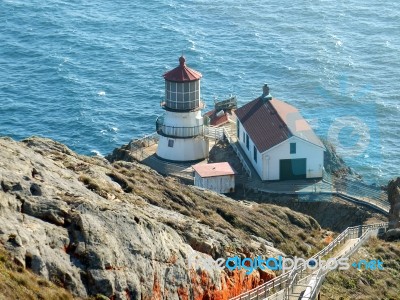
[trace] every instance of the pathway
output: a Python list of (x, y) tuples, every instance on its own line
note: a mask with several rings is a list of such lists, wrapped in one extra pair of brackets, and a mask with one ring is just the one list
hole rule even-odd
[[(292, 299), (311, 300), (316, 299), (326, 275), (331, 270), (320, 266), (313, 271), (308, 272), (303, 270), (305, 265), (300, 265), (299, 267), (277, 277), (253, 289), (230, 299), (232, 300), (287, 300)], [(386, 231), (388, 227), (388, 223), (378, 223), (380, 224), (362, 225), (348, 228), (344, 231), (322, 250), (312, 257), (317, 260), (329, 257), (349, 257), (361, 247), (371, 236), (375, 236)]]

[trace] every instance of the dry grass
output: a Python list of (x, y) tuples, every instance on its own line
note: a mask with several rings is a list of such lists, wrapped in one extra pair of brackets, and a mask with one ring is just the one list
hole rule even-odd
[(383, 261), (384, 270), (358, 270), (351, 267), (345, 271), (335, 271), (329, 273), (322, 287), (322, 299), (382, 299), (400, 299), (400, 283), (399, 279), (400, 273), (400, 242), (387, 242), (373, 238), (350, 259), (350, 262), (357, 261), (361, 259), (369, 260), (376, 259)]
[[(213, 229), (229, 236), (246, 240), (249, 234), (259, 236), (271, 242), (287, 254), (309, 256), (316, 252), (324, 246), (324, 239), (318, 223), (311, 217), (295, 212), (290, 209), (269, 204), (255, 204), (251, 206), (245, 206), (225, 197), (188, 186), (181, 185), (176, 179), (162, 177), (135, 165), (123, 162), (115, 162), (112, 172), (106, 174), (114, 181), (120, 184), (123, 190), (128, 194), (134, 194), (139, 196), (149, 203), (167, 209), (175, 211), (194, 218)], [(166, 222), (166, 224), (176, 229), (174, 225)], [(185, 229), (180, 232), (185, 236)], [(128, 202), (130, 197), (124, 197)]]
[(9, 255), (0, 244), (0, 299), (30, 299), (34, 300), (39, 299), (47, 299), (62, 300), (75, 299), (70, 293), (63, 289), (54, 285), (54, 284), (37, 276), (14, 263)]

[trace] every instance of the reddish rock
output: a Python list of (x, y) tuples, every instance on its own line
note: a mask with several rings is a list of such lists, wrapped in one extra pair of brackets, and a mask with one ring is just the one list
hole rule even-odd
[(155, 272), (154, 277), (153, 291), (152, 298), (150, 299), (155, 300), (160, 300), (162, 299), (160, 283), (158, 277), (156, 273)]
[(178, 288), (178, 293), (179, 299), (184, 300), (189, 300), (189, 293), (188, 289), (181, 286), (181, 287)]
[[(233, 272), (223, 273), (221, 274), (220, 283), (221, 289), (217, 288), (209, 274), (203, 271), (199, 274), (194, 271), (191, 272), (191, 281), (194, 288), (194, 292), (193, 299), (198, 300), (227, 300), (233, 297), (258, 286), (259, 285), (270, 280), (276, 276), (272, 273), (264, 271), (254, 271), (251, 275), (246, 275), (244, 270), (234, 270)], [(182, 297), (179, 299), (185, 300), (186, 298)]]

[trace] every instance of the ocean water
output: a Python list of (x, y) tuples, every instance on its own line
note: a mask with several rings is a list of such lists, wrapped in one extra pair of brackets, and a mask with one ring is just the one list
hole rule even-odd
[(240, 105), (260, 95), (263, 83), (269, 83), (273, 96), (297, 106), (319, 134), (335, 143), (349, 165), (371, 182), (383, 183), (400, 173), (399, 143), (400, 93), (399, 89), (400, 67), (400, 2), (391, 0), (373, 1), (354, 0), (322, 1), (254, 1), (204, 0), (182, 1), (161, 0), (149, 1), (110, 1), (0, 0), (0, 134), (20, 139), (33, 135), (50, 137), (83, 154), (99, 153), (105, 155), (121, 144), (155, 131), (155, 119), (162, 111), (159, 106), (164, 86), (162, 74), (178, 64), (178, 58), (183, 52), (189, 66), (203, 73), (202, 94), (208, 108), (212, 107), (214, 99), (222, 100), (232, 94), (237, 95)]

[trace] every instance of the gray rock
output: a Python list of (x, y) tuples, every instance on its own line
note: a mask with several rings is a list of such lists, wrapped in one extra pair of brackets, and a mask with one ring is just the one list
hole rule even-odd
[(397, 229), (390, 229), (386, 232), (384, 236), (385, 240), (389, 241), (400, 240), (400, 228), (395, 228)]
[(391, 229), (400, 228), (400, 177), (396, 178), (398, 179), (392, 180), (390, 181), (387, 188), (388, 194), (388, 199), (390, 203), (389, 220), (389, 228)]
[[(127, 192), (108, 175), (116, 170), (102, 158), (91, 158), (77, 155), (63, 145), (47, 139), (32, 138), (19, 142), (0, 138), (0, 241), (13, 255), (19, 264), (52, 281), (60, 283), (77, 296), (84, 297), (100, 294), (117, 299), (166, 299), (177, 300), (181, 298), (180, 294), (187, 294), (190, 300), (211, 291), (224, 289), (223, 282), (233, 280), (223, 271), (197, 273), (188, 267), (188, 251), (194, 251), (204, 256), (226, 256), (227, 245), (234, 245), (247, 251), (256, 251), (261, 243), (267, 244), (261, 249), (273, 255), (279, 252), (266, 241), (255, 242), (258, 246), (250, 249), (251, 238), (244, 239), (223, 233), (201, 223), (194, 217), (151, 204), (150, 197), (139, 193)], [(126, 163), (126, 167), (136, 168), (138, 173), (146, 172), (160, 181), (165, 180), (156, 173), (135, 163)], [(196, 205), (188, 200), (190, 205)]]

